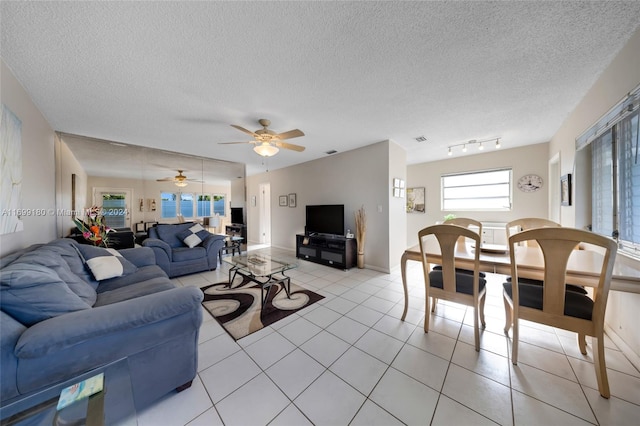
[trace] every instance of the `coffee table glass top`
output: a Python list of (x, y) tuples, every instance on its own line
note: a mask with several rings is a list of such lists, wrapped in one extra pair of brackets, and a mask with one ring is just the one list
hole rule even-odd
[(223, 258), (224, 262), (231, 265), (237, 270), (242, 273), (258, 277), (264, 277), (294, 269), (298, 267), (298, 263), (296, 258), (284, 255), (273, 255), (267, 252), (249, 252), (240, 255)]

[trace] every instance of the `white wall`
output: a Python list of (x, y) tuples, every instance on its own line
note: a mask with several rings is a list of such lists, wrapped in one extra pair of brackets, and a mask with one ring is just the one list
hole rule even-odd
[[(295, 251), (295, 234), (304, 232), (305, 220), (305, 206), (316, 204), (345, 204), (345, 229), (355, 230), (355, 211), (363, 205), (367, 218), (367, 230), (365, 248), (365, 267), (389, 272), (392, 261), (399, 262), (402, 251), (391, 254), (389, 233), (390, 213), (390, 189), (389, 166), (390, 146), (393, 142), (385, 141), (347, 152), (335, 154), (325, 158), (289, 167), (252, 176), (247, 178), (247, 198), (254, 196), (259, 200), (258, 192), (260, 183), (271, 183), (271, 218), (272, 246)], [(248, 221), (248, 240), (254, 242), (258, 241), (259, 205), (252, 207), (249, 202)], [(278, 203), (279, 195), (297, 194), (297, 208), (280, 207)], [(404, 168), (404, 164), (396, 166)]]
[[(39, 111), (23, 88), (3, 61), (0, 61), (0, 99), (22, 122), (22, 198), (21, 209), (43, 209), (56, 211), (55, 188), (54, 131)], [(0, 236), (0, 256), (33, 244), (48, 242), (56, 237), (56, 218), (54, 213), (44, 216), (23, 216), (24, 231)]]
[(403, 179), (406, 187), (407, 171), (406, 162), (407, 154), (405, 149), (393, 142), (389, 142), (389, 172), (387, 182), (387, 190), (389, 194), (389, 264), (391, 269), (397, 269), (400, 265), (400, 258), (408, 246), (406, 236), (407, 223), (406, 202), (406, 196), (402, 198), (393, 197), (392, 190), (392, 183), (394, 178)]
[[(544, 143), (518, 148), (493, 150), (480, 155), (462, 156), (440, 161), (410, 165), (407, 172), (407, 187), (425, 187), (426, 196), (426, 213), (412, 213), (407, 215), (407, 243), (411, 246), (418, 244), (417, 234), (420, 229), (443, 220), (446, 214), (452, 213), (459, 217), (471, 217), (484, 222), (506, 222), (523, 217), (541, 217), (546, 218), (548, 213), (548, 185), (559, 184), (546, 182), (548, 163), (548, 143)], [(511, 211), (480, 212), (468, 212), (462, 211), (446, 212), (441, 209), (441, 178), (442, 174), (470, 171), (477, 171), (511, 167), (513, 172), (513, 207)], [(521, 177), (527, 174), (536, 174), (542, 177), (544, 181), (542, 189), (533, 193), (525, 193), (517, 189), (515, 183)], [(509, 141), (502, 141), (503, 146), (507, 145)]]
[[(587, 129), (640, 83), (640, 28), (639, 28), (568, 117), (550, 142), (550, 154), (561, 152), (562, 174), (574, 173), (576, 157), (575, 139)], [(610, 292), (606, 319), (607, 331), (614, 339), (621, 339), (636, 356), (636, 366), (640, 357), (640, 334), (637, 329), (640, 322), (640, 294)], [(561, 222), (565, 226), (575, 226), (576, 220), (587, 223), (584, 209), (589, 209), (589, 202), (578, 203), (580, 211), (576, 211), (576, 205), (562, 208)], [(640, 269), (640, 262), (630, 262)], [(575, 183), (580, 184), (581, 178)]]

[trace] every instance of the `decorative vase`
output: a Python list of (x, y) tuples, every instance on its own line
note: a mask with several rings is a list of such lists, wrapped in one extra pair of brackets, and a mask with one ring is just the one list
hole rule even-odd
[(363, 269), (364, 267), (364, 253), (357, 253), (357, 266), (359, 269)]

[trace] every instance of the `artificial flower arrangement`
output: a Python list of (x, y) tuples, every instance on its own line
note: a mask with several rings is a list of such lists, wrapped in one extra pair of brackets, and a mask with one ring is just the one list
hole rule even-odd
[(73, 220), (76, 226), (86, 240), (90, 241), (93, 245), (98, 246), (107, 247), (108, 239), (108, 233), (113, 230), (104, 224), (104, 216), (100, 216), (101, 207), (97, 206), (93, 206), (87, 210), (87, 216), (86, 221), (82, 221), (78, 217), (74, 217)]

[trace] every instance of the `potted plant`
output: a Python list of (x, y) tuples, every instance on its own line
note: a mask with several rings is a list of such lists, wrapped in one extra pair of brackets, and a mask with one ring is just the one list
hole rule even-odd
[(360, 269), (364, 268), (364, 250), (366, 231), (366, 214), (363, 206), (355, 212), (356, 231), (357, 253), (357, 265)]

